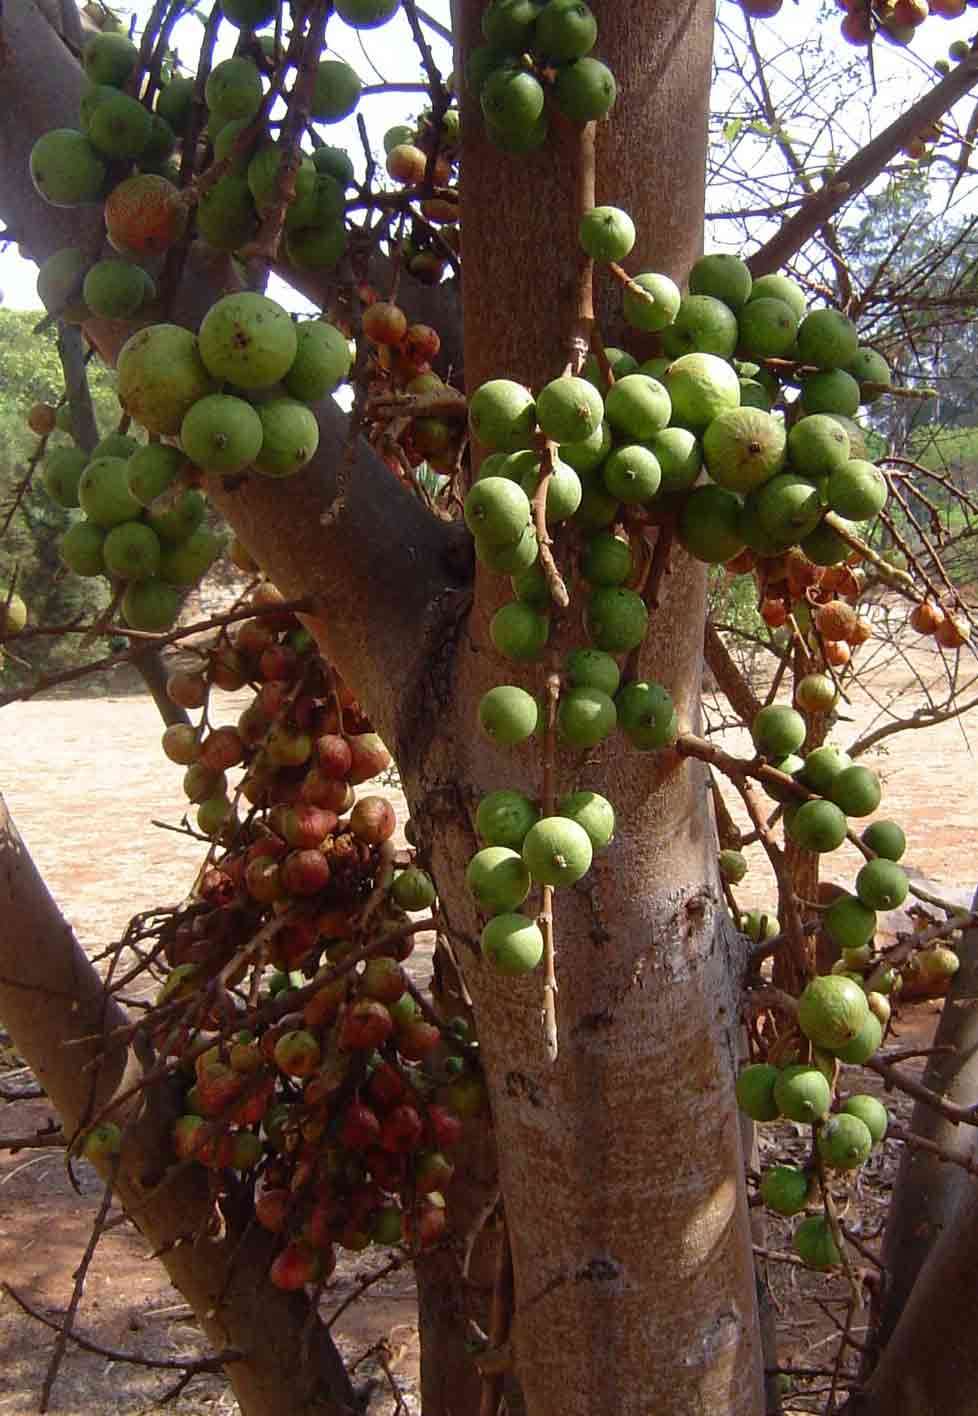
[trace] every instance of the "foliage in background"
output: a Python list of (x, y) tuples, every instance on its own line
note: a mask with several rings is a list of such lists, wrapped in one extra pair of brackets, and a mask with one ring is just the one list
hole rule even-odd
[[(60, 625), (80, 617), (89, 618), (106, 604), (106, 585), (102, 579), (86, 579), (66, 573), (59, 559), (58, 542), (76, 514), (59, 507), (45, 494), (39, 470), (0, 544), (0, 586), (16, 573), (18, 591), (29, 605), (31, 624)], [(32, 403), (41, 402), (55, 404), (62, 395), (64, 384), (53, 327), (37, 335), (31, 332), (44, 312), (0, 311), (0, 516), (5, 517), (17, 485), (23, 478), (38, 441), (25, 422)], [(7, 688), (38, 673), (65, 668), (74, 661), (79, 643), (76, 636), (24, 640), (11, 647), (0, 664), (0, 681)], [(112, 374), (94, 360), (89, 367), (89, 380), (100, 432), (105, 435), (119, 418)], [(67, 435), (57, 432), (49, 440), (49, 448), (70, 445)]]

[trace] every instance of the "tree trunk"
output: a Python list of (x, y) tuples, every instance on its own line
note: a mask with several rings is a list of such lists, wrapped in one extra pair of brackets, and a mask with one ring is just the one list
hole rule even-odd
[[(963, 1170), (930, 1154), (905, 1148), (901, 1159), (888, 1216), (883, 1251), (886, 1279), (877, 1343), (885, 1349), (906, 1306), (922, 1268), (937, 1241), (954, 1220), (955, 1210), (963, 1191), (974, 1188), (975, 1182)], [(965, 931), (959, 952), (961, 967), (952, 980), (934, 1039), (935, 1047), (950, 1049), (930, 1055), (922, 1080), (924, 1085), (949, 1101), (961, 1105), (972, 1105), (978, 1097), (978, 928)], [(913, 1109), (910, 1131), (939, 1145), (944, 1152), (965, 1159), (976, 1154), (975, 1128), (954, 1124), (920, 1101)], [(978, 894), (972, 907), (978, 908)]]
[(978, 1186), (972, 1179), (964, 1186), (951, 1224), (945, 1227), (921, 1270), (877, 1368), (864, 1393), (850, 1405), (861, 1416), (972, 1416), (978, 1407), (975, 1379), (975, 1274), (978, 1263)]
[[(476, 843), (470, 822), (480, 793), (507, 784), (532, 790), (540, 769), (533, 746), (505, 755), (474, 736), (476, 703), (492, 683), (511, 676), (489, 647), (487, 625), (502, 583), (480, 574), (476, 608), (454, 662), (430, 674), (426, 710), (397, 753), (423, 851), (433, 863), (445, 917), (473, 999), (490, 1090), (515, 1278), (514, 1355), (530, 1416), (608, 1416), (757, 1413), (763, 1409), (750, 1239), (732, 1086), (735, 950), (719, 898), (705, 774), (665, 753), (648, 758), (620, 749), (620, 738), (590, 754), (586, 769), (564, 754), (559, 767), (562, 790), (577, 782), (607, 794), (619, 815), (618, 839), (578, 888), (557, 897), (558, 1060), (551, 1065), (544, 1046), (541, 976), (503, 980), (479, 963), (477, 920), (461, 878)], [(562, 371), (576, 316), (581, 267), (573, 198), (587, 181), (588, 135), (556, 123), (545, 149), (529, 158), (509, 159), (492, 150), (468, 96), (463, 105), (462, 213), (467, 235), (463, 279), (468, 392), (491, 376), (510, 376), (537, 387)], [(645, 240), (634, 267), (684, 272), (698, 252), (701, 230), (712, 10), (702, 2), (678, 13), (665, 6), (598, 6), (599, 51), (620, 81), (617, 120), (599, 140), (598, 196), (628, 208)], [(640, 668), (670, 688), (684, 726), (698, 723), (705, 573), (678, 554)], [(459, 72), (477, 35), (481, 4), (468, 0), (458, 6)], [(558, 640), (561, 650), (582, 637), (568, 622)], [(519, 262), (504, 237), (518, 232)], [(598, 307), (619, 298), (599, 291)]]
[[(117, 1188), (120, 1201), (189, 1303), (215, 1349), (235, 1348), (246, 1355), (226, 1369), (244, 1416), (280, 1416), (284, 1409), (305, 1416), (351, 1416), (355, 1409), (354, 1391), (328, 1331), (309, 1315), (309, 1303), (302, 1294), (286, 1294), (269, 1284), (266, 1273), (277, 1247), (277, 1239), (256, 1227), (237, 1233), (229, 1218), (220, 1237), (213, 1235), (214, 1207), (205, 1170), (173, 1166), (169, 1137), (176, 1110), (164, 1088), (155, 1088), (129, 1108)], [(60, 1114), (66, 1134), (71, 1136), (108, 1101), (139, 1079), (140, 1065), (128, 1046), (110, 1047), (99, 1065), (98, 1040), (126, 1023), (124, 1011), (112, 1001), (49, 894), (0, 797), (0, 1014), (15, 1044)]]

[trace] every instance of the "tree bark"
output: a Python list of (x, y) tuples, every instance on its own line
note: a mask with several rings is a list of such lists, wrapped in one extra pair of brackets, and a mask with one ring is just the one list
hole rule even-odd
[[(975, 1181), (957, 1166), (930, 1154), (905, 1148), (900, 1162), (887, 1221), (883, 1255), (886, 1276), (880, 1325), (875, 1339), (880, 1349), (889, 1344), (923, 1267), (938, 1240), (949, 1227), (956, 1226), (955, 1211), (964, 1191), (974, 1188)], [(949, 1048), (946, 1052), (936, 1051), (929, 1057), (922, 1080), (925, 1086), (955, 1104), (972, 1105), (978, 1097), (978, 928), (965, 931), (959, 953), (961, 965), (951, 984), (934, 1039), (935, 1048)], [(913, 1108), (910, 1131), (939, 1145), (945, 1153), (965, 1159), (976, 1154), (975, 1128), (954, 1124), (920, 1101)]]
[[(326, 1329), (311, 1316), (304, 1295), (283, 1293), (267, 1282), (267, 1271), (277, 1246), (276, 1238), (253, 1226), (242, 1234), (228, 1217), (220, 1235), (213, 1232), (215, 1213), (206, 1171), (173, 1165), (168, 1132), (178, 1109), (165, 1089), (155, 1088), (129, 1109), (116, 1191), (124, 1207), (164, 1265), (172, 1282), (190, 1303), (207, 1336), (217, 1349), (234, 1348), (246, 1354), (245, 1359), (228, 1365), (227, 1372), (244, 1416), (280, 1416), (284, 1409), (307, 1416), (353, 1416), (356, 1400), (342, 1361)], [(127, 1046), (108, 1047), (100, 1060), (100, 1040), (128, 1021), (124, 1012), (109, 996), (44, 885), (0, 797), (0, 1016), (19, 1050), (60, 1115), (70, 1137), (111, 1098), (138, 1080), (141, 1064)]]
[[(450, 933), (473, 997), (491, 1097), (516, 1289), (512, 1346), (530, 1416), (614, 1416), (758, 1413), (763, 1405), (750, 1240), (732, 1087), (735, 947), (719, 901), (705, 774), (665, 753), (645, 758), (610, 744), (590, 754), (587, 766), (561, 756), (561, 789), (577, 782), (607, 794), (618, 812), (619, 837), (577, 889), (557, 897), (559, 1056), (551, 1065), (544, 1044), (541, 977), (501, 980), (478, 961), (478, 921), (461, 879), (476, 843), (470, 822), (480, 793), (497, 786), (535, 788), (538, 748), (503, 753), (475, 738), (475, 707), (485, 688), (511, 675), (489, 646), (487, 623), (500, 597), (500, 582), (480, 573), (476, 607), (453, 663), (438, 664), (429, 678), (427, 712), (398, 757), (423, 851), (433, 865)], [(468, 390), (495, 375), (517, 378), (536, 388), (562, 371), (577, 313), (580, 263), (573, 196), (586, 180), (587, 136), (558, 123), (541, 153), (513, 160), (491, 149), (469, 95), (463, 101), (462, 219), (467, 233), (463, 277)], [(698, 252), (701, 233), (712, 10), (703, 3), (676, 12), (663, 5), (597, 8), (600, 54), (616, 74), (621, 91), (614, 124), (599, 136), (598, 196), (628, 208), (645, 240), (633, 267), (665, 269), (680, 277)], [(684, 724), (697, 723), (704, 612), (704, 572), (677, 554), (639, 670), (669, 686)], [(467, 0), (457, 6), (458, 70), (477, 36), (481, 4)], [(561, 651), (582, 636), (567, 623), (557, 643)], [(599, 309), (618, 305), (610, 286), (597, 297)], [(519, 261), (500, 232), (519, 240)]]

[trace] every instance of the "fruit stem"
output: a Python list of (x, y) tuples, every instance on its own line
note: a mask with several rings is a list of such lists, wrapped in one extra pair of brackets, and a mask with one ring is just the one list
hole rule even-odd
[[(556, 1061), (558, 1054), (558, 1041), (556, 1011), (557, 983), (555, 973), (555, 951), (553, 909), (553, 887), (544, 884), (538, 920), (544, 940), (544, 1002), (543, 1013), (546, 1051), (551, 1064)], [(552, 664), (547, 675), (545, 687), (546, 715), (544, 743), (542, 795), (544, 816), (552, 816), (555, 811), (556, 789), (556, 722), (560, 688), (560, 678), (558, 668)]]

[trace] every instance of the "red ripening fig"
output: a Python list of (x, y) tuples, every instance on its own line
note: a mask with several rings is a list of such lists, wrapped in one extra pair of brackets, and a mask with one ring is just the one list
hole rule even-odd
[(396, 960), (386, 957), (379, 957), (368, 960), (360, 984), (361, 991), (367, 998), (374, 999), (384, 1004), (395, 1002), (405, 992), (406, 984), (404, 971)]
[(255, 699), (255, 703), (267, 720), (271, 721), (281, 713), (286, 705), (289, 689), (289, 685), (282, 681), (271, 680), (263, 683), (259, 689)]
[(195, 1115), (183, 1115), (178, 1118), (173, 1126), (172, 1139), (174, 1152), (180, 1161), (196, 1159), (201, 1139), (201, 1130), (207, 1125), (202, 1117)]
[(427, 153), (413, 144), (405, 143), (394, 146), (387, 156), (386, 165), (388, 174), (396, 181), (409, 185), (418, 185), (424, 180), (427, 164)]
[(375, 344), (392, 346), (399, 345), (407, 332), (408, 324), (405, 314), (398, 306), (390, 302), (378, 301), (365, 310), (362, 319), (363, 334)]
[(460, 1141), (463, 1129), (462, 1121), (457, 1115), (440, 1105), (432, 1103), (427, 1110), (427, 1119), (432, 1138), (439, 1149), (449, 1148)]
[(109, 243), (119, 252), (137, 255), (148, 255), (165, 251), (181, 237), (187, 225), (189, 209), (178, 189), (165, 178), (150, 174), (140, 174), (128, 178), (117, 184), (105, 201), (104, 216)]
[(300, 796), (302, 800), (340, 814), (348, 812), (355, 802), (355, 794), (352, 787), (345, 781), (324, 776), (320, 768), (313, 766), (305, 776), (300, 789)]
[(261, 611), (260, 618), (273, 631), (282, 632), (293, 628), (297, 622), (291, 610), (276, 612), (276, 608), (284, 603), (284, 597), (274, 585), (266, 581), (256, 588), (251, 597), (250, 605), (257, 611)]
[(287, 844), (276, 835), (270, 833), (262, 836), (248, 847), (245, 856), (246, 866), (259, 859), (266, 858), (275, 861), (282, 861), (288, 852)]
[(771, 18), (778, 14), (782, 6), (783, 0), (738, 0), (744, 12), (753, 18)]
[(856, 10), (847, 14), (841, 23), (841, 32), (844, 39), (850, 44), (857, 47), (867, 46), (871, 42), (873, 30), (868, 8), (864, 10)]
[(367, 1085), (367, 1090), (372, 1102), (383, 1109), (388, 1109), (402, 1101), (408, 1094), (408, 1086), (399, 1072), (388, 1061), (381, 1061), (371, 1075)]
[(272, 939), (270, 949), (270, 957), (275, 966), (283, 971), (288, 972), (298, 967), (312, 951), (318, 941), (318, 932), (313, 921), (299, 921), (282, 927)]
[(308, 896), (318, 893), (330, 882), (330, 868), (325, 856), (318, 849), (296, 851), (287, 856), (280, 868), (282, 883), (287, 893), (303, 896)]
[(237, 1126), (252, 1126), (263, 1120), (271, 1101), (275, 1086), (275, 1079), (269, 1075), (256, 1089), (249, 1083), (248, 1094), (238, 1103), (232, 1107), (230, 1118)]
[(222, 646), (211, 653), (206, 675), (214, 685), (227, 692), (236, 692), (244, 686), (248, 676), (241, 656), (231, 646)]
[(203, 899), (219, 907), (229, 904), (234, 899), (236, 892), (235, 883), (227, 872), (210, 867), (204, 874), (200, 883), (200, 893)]
[(339, 1046), (344, 1050), (372, 1050), (380, 1046), (393, 1033), (393, 1021), (388, 1011), (382, 1004), (371, 998), (363, 998), (353, 1004), (344, 1015), (339, 1036)]
[(327, 733), (317, 739), (315, 746), (318, 763), (324, 775), (331, 778), (346, 779), (353, 765), (353, 755), (349, 744), (343, 736), (333, 733)]
[(909, 622), (912, 628), (922, 635), (934, 635), (946, 617), (942, 608), (927, 600), (916, 606), (910, 615)]
[(283, 821), (283, 833), (288, 843), (296, 849), (305, 849), (318, 846), (337, 828), (338, 818), (334, 812), (310, 804), (297, 804), (286, 811)]
[(844, 641), (827, 641), (823, 645), (825, 662), (832, 667), (841, 668), (848, 663), (851, 657), (851, 651), (849, 645)]
[(379, 1149), (370, 1149), (365, 1158), (372, 1180), (384, 1191), (390, 1194), (396, 1193), (402, 1188), (405, 1177), (405, 1161), (401, 1156)]
[(766, 599), (761, 603), (760, 612), (762, 618), (769, 627), (778, 628), (786, 622), (787, 616), (787, 608), (782, 600), (774, 599)]
[(302, 1229), (302, 1240), (318, 1250), (323, 1250), (330, 1246), (331, 1241), (330, 1224), (330, 1208), (327, 1202), (321, 1200), (311, 1210)]
[(197, 1084), (201, 1108), (205, 1115), (212, 1117), (220, 1115), (240, 1096), (242, 1082), (240, 1076), (223, 1062), (211, 1062), (199, 1072)]
[(437, 355), (441, 346), (440, 337), (435, 329), (425, 324), (412, 324), (407, 328), (402, 352), (412, 363), (419, 364), (433, 360)]
[(32, 406), (26, 419), (29, 429), (39, 436), (46, 436), (55, 430), (57, 415), (56, 410), (49, 405), (39, 403)]
[(417, 1149), (423, 1140), (424, 1126), (419, 1112), (410, 1104), (401, 1104), (391, 1110), (382, 1122), (380, 1141), (381, 1149), (396, 1154), (406, 1154)]
[(927, 18), (930, 12), (930, 7), (927, 0), (896, 0), (896, 5), (887, 17), (895, 25), (916, 27), (923, 23)]
[(276, 1287), (288, 1291), (294, 1291), (318, 1280), (322, 1270), (319, 1255), (315, 1250), (300, 1242), (291, 1244), (282, 1250), (273, 1261), (269, 1271), (269, 1278)]
[(410, 1244), (415, 1237), (419, 1248), (424, 1249), (431, 1248), (443, 1237), (447, 1223), (447, 1218), (443, 1207), (423, 1202), (412, 1217), (406, 1211), (403, 1218), (404, 1240)]
[(365, 1150), (375, 1146), (379, 1143), (381, 1131), (380, 1121), (373, 1111), (361, 1103), (355, 1102), (347, 1107), (339, 1134), (340, 1143), (349, 1150)]
[(288, 1188), (271, 1188), (260, 1190), (255, 1199), (255, 1215), (259, 1224), (268, 1231), (279, 1234), (284, 1228), (292, 1196)]
[(261, 743), (265, 736), (268, 726), (268, 721), (255, 701), (241, 712), (237, 721), (237, 730), (245, 746), (249, 748), (255, 748)]
[(229, 726), (222, 726), (210, 733), (201, 743), (200, 761), (206, 766), (216, 771), (222, 771), (242, 762), (244, 754), (244, 745), (241, 737), (236, 728)]
[(396, 827), (396, 815), (391, 804), (386, 798), (379, 796), (368, 796), (362, 798), (356, 803), (350, 816), (350, 830), (361, 840), (370, 845), (380, 845), (394, 834)]
[(254, 619), (244, 621), (237, 630), (235, 637), (235, 647), (241, 652), (258, 659), (264, 651), (272, 646), (275, 641), (273, 632), (264, 619)]
[(421, 1061), (441, 1042), (441, 1032), (438, 1027), (421, 1019), (417, 1019), (398, 1029), (397, 1036), (397, 1049), (406, 1060)]
[(208, 689), (207, 679), (201, 674), (179, 671), (167, 677), (166, 685), (166, 693), (171, 702), (186, 709), (196, 709), (202, 707), (206, 700)]
[(298, 657), (288, 645), (272, 644), (261, 653), (259, 663), (262, 676), (266, 681), (283, 680), (288, 681), (294, 679), (298, 666)]
[(440, 1151), (423, 1151), (418, 1154), (414, 1167), (414, 1183), (417, 1194), (426, 1194), (436, 1191), (443, 1192), (453, 1178), (455, 1166)]
[(967, 643), (970, 635), (970, 628), (967, 622), (962, 616), (951, 614), (946, 616), (935, 632), (936, 641), (943, 649), (958, 649)]
[(246, 866), (245, 873), (245, 884), (248, 894), (259, 903), (270, 904), (282, 898), (285, 892), (279, 863), (267, 857), (260, 857)]
[(324, 984), (303, 1007), (303, 1019), (312, 1028), (323, 1027), (324, 1022), (332, 1022), (347, 999), (348, 983), (347, 978), (334, 978), (333, 983)]
[(353, 761), (347, 778), (354, 787), (378, 775), (391, 765), (392, 758), (380, 737), (375, 732), (349, 736), (347, 740)]

